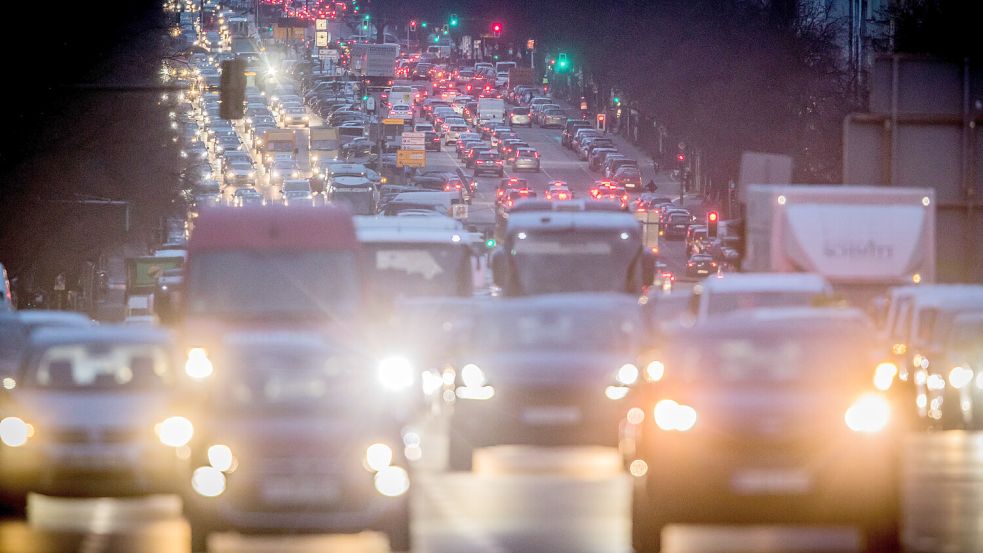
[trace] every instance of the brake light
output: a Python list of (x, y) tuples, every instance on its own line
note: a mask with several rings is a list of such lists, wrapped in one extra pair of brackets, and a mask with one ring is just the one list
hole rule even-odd
[(462, 187), (461, 183), (457, 183), (456, 182), (455, 187), (459, 191)]
[(594, 199), (599, 198), (600, 192), (598, 189), (594, 188), (595, 189), (591, 189), (590, 194)]
[(538, 152), (535, 152), (534, 155), (534, 156), (537, 160), (540, 156)]
[(568, 195), (564, 192), (560, 192), (557, 196), (559, 200), (564, 200), (568, 199)]

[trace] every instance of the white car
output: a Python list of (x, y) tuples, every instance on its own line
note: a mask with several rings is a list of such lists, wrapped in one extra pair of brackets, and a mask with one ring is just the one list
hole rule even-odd
[[(180, 490), (179, 480), (188, 468), (188, 459), (179, 453), (193, 438), (194, 428), (188, 412), (182, 409), (178, 372), (172, 360), (170, 340), (165, 333), (149, 328), (102, 325), (79, 327), (45, 328), (32, 335), (16, 384), (8, 377), (9, 399), (0, 408), (0, 485), (11, 498), (33, 492), (61, 495), (124, 495), (169, 492)], [(84, 478), (67, 476), (86, 473)]]
[(389, 117), (394, 118), (401, 119), (412, 122), (413, 118), (413, 112), (411, 106), (404, 104), (396, 104), (391, 107), (389, 111)]

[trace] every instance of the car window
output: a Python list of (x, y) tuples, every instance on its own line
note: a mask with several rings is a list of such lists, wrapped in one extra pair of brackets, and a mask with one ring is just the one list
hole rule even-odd
[(162, 346), (145, 344), (73, 344), (52, 345), (39, 354), (26, 375), (26, 386), (56, 389), (152, 389), (173, 383), (173, 376), (166, 351)]

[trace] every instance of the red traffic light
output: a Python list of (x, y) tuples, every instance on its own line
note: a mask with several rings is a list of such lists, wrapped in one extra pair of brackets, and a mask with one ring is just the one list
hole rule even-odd
[(707, 218), (709, 222), (717, 222), (719, 218), (719, 214), (715, 211), (711, 211), (707, 213)]
[(409, 23), (410, 28), (414, 29), (417, 27), (417, 23), (415, 20), (411, 20)]
[(681, 162), (684, 161), (685, 161), (685, 154), (681, 153), (677, 154), (677, 160)]
[(491, 27), (492, 31), (496, 33), (500, 33), (502, 30), (502, 24), (500, 23), (493, 23)]

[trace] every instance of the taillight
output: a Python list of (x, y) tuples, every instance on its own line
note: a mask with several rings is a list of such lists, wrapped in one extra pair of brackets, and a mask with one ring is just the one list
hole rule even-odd
[(536, 153), (535, 151), (534, 156), (537, 159), (539, 159), (540, 155), (537, 151)]
[(502, 165), (503, 164), (503, 160), (497, 160), (494, 162), (498, 165)]

